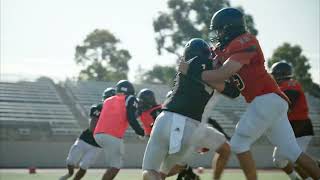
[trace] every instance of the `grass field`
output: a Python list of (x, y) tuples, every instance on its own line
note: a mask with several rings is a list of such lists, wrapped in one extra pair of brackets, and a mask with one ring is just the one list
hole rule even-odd
[[(37, 174), (28, 174), (28, 169), (0, 169), (0, 180), (56, 180), (62, 175), (66, 172), (66, 170), (58, 169), (37, 169)], [(288, 180), (289, 178), (283, 173), (279, 171), (269, 170), (258, 170), (258, 180)], [(135, 169), (126, 169), (122, 170), (114, 180), (137, 180), (141, 179), (141, 170)], [(222, 180), (245, 180), (243, 173), (239, 170), (227, 169), (224, 174)], [(99, 180), (104, 171), (105, 170), (99, 169), (89, 169), (87, 175), (82, 179), (87, 180)], [(201, 180), (211, 180), (212, 178), (211, 174), (211, 170), (206, 169), (204, 173), (201, 176)], [(169, 180), (175, 180), (177, 177), (166, 178)]]

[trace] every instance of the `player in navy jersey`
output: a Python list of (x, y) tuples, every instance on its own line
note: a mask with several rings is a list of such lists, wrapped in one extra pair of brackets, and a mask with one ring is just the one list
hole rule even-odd
[[(172, 168), (177, 164), (183, 164), (187, 161), (187, 157), (190, 151), (193, 152), (204, 147), (213, 150), (220, 154), (219, 158), (216, 164), (214, 178), (219, 179), (228, 160), (230, 153), (230, 147), (224, 135), (214, 128), (200, 124), (205, 106), (213, 94), (214, 90), (206, 84), (190, 76), (188, 77), (178, 72), (176, 76), (172, 94), (165, 101), (162, 108), (163, 111), (159, 114), (156, 120), (149, 140), (145, 152), (143, 162), (143, 178), (146, 180), (160, 179), (167, 175)], [(185, 61), (190, 65), (190, 69), (189, 73), (196, 76), (205, 70), (213, 69), (213, 62), (210, 48), (206, 42), (202, 39), (194, 38), (189, 41), (185, 46), (184, 57)], [(220, 91), (233, 97), (237, 97), (241, 91), (232, 83), (226, 81), (223, 85), (216, 85), (225, 87)]]
[[(74, 168), (78, 166), (80, 167), (75, 176), (73, 180), (78, 180), (82, 178), (85, 174), (87, 170), (94, 162), (101, 151), (100, 146), (96, 142), (93, 136), (93, 131), (99, 118), (102, 107), (102, 102), (92, 105), (90, 108), (89, 115), (90, 119), (90, 123), (89, 127), (82, 131), (80, 135), (71, 147), (66, 161), (67, 165), (68, 173), (60, 178), (60, 180), (64, 180), (70, 178), (74, 173)], [(115, 95), (115, 88), (107, 88), (102, 95), (102, 101), (110, 97)]]

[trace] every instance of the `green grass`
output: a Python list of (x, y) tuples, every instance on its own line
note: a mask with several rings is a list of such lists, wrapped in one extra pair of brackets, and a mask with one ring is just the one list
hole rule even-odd
[[(37, 174), (28, 174), (28, 171), (26, 169), (22, 169), (14, 170), (10, 169), (8, 170), (2, 169), (0, 172), (0, 180), (56, 180), (66, 172), (66, 170), (56, 169), (51, 170), (43, 169), (37, 170)], [(258, 173), (258, 180), (288, 180), (289, 178), (283, 173), (279, 171), (269, 171), (260, 170)], [(141, 170), (123, 169), (125, 170), (121, 170), (115, 180), (137, 180), (141, 179)], [(223, 176), (222, 180), (245, 180), (243, 173), (239, 170), (226, 170)], [(100, 169), (90, 169), (86, 175), (82, 180), (95, 180), (100, 179), (104, 171)], [(212, 180), (211, 170), (206, 170), (201, 176), (201, 180)], [(175, 176), (170, 178), (166, 178), (169, 180), (176, 180)]]

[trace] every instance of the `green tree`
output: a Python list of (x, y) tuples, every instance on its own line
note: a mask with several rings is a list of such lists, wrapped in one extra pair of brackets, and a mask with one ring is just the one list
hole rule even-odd
[(81, 70), (78, 78), (82, 80), (94, 80), (101, 81), (105, 80), (110, 81), (116, 81), (122, 79), (127, 79), (127, 75), (129, 68), (127, 63), (131, 58), (130, 52), (124, 49), (120, 49), (116, 46), (121, 42), (112, 33), (107, 30), (102, 30), (96, 29), (87, 36), (81, 45), (77, 45), (75, 51), (75, 62), (84, 68)]
[(155, 65), (152, 70), (148, 71), (147, 72), (143, 74), (143, 82), (150, 83), (155, 83), (171, 85), (173, 82), (176, 72), (176, 71), (175, 67), (171, 66), (165, 66)]
[[(154, 19), (153, 24), (154, 31), (156, 35), (155, 39), (157, 46), (157, 51), (160, 56), (164, 51), (177, 56), (177, 58), (172, 61), (177, 61), (180, 56), (179, 52), (181, 51), (187, 41), (195, 37), (209, 40), (209, 30), (211, 18), (214, 13), (222, 8), (231, 6), (228, 0), (169, 0), (167, 4), (168, 4), (168, 12), (160, 12), (156, 19)], [(156, 66), (156, 67), (144, 74), (147, 76), (146, 80), (159, 80), (164, 83), (168, 83), (172, 81), (172, 79), (168, 80), (163, 80), (169, 77), (174, 79), (175, 70), (175, 66)], [(250, 32), (256, 36), (258, 32), (255, 28), (253, 19), (251, 15), (245, 14), (246, 23), (249, 31)], [(166, 72), (168, 71), (173, 73), (164, 77), (160, 77), (162, 73), (159, 72)], [(239, 8), (243, 13), (244, 11), (240, 6)]]
[[(160, 12), (157, 18), (153, 21), (153, 25), (156, 36), (155, 38), (157, 46), (158, 54), (161, 55), (162, 51), (165, 51), (179, 56), (179, 50), (183, 47), (186, 42), (192, 38), (198, 38), (209, 39), (209, 30), (211, 18), (214, 13), (222, 8), (231, 6), (228, 0), (168, 0), (168, 12)], [(251, 15), (245, 14), (246, 23), (249, 31), (250, 32), (256, 36), (258, 32), (255, 28), (253, 19)], [(244, 11), (240, 6), (239, 8), (243, 13)]]
[(308, 58), (302, 54), (302, 48), (298, 45), (291, 45), (288, 43), (284, 43), (284, 44), (280, 46), (274, 51), (272, 56), (268, 61), (268, 67), (270, 67), (275, 63), (284, 60), (287, 62), (292, 65), (294, 77), (302, 84), (303, 88), (311, 94), (317, 97), (320, 97), (320, 87), (312, 81), (311, 74), (310, 75), (309, 70), (311, 67)]

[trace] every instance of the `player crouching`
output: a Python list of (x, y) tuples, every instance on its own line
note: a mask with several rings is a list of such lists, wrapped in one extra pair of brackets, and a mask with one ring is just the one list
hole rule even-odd
[[(95, 104), (91, 106), (89, 115), (90, 117), (90, 127), (84, 130), (79, 137), (71, 147), (67, 159), (67, 165), (68, 173), (61, 177), (60, 176), (60, 180), (65, 180), (72, 176), (74, 172), (74, 168), (79, 165), (79, 169), (74, 178), (74, 180), (78, 180), (82, 178), (85, 174), (87, 169), (92, 165), (101, 151), (100, 146), (96, 142), (93, 136), (93, 131), (95, 127), (101, 111), (102, 107), (102, 103), (98, 103), (100, 104)], [(115, 88), (107, 88), (103, 93), (102, 97), (102, 101), (110, 97), (115, 95)]]

